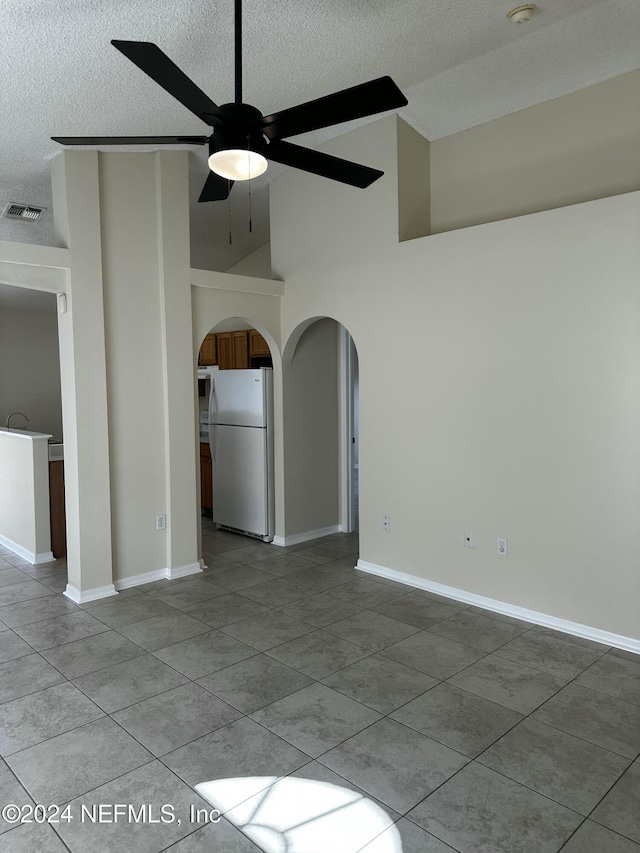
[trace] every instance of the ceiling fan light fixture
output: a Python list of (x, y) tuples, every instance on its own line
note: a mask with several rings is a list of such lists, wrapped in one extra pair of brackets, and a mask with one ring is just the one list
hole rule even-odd
[(264, 156), (256, 152), (246, 149), (223, 149), (212, 153), (208, 159), (209, 169), (223, 178), (234, 181), (239, 181), (253, 179), (263, 174), (267, 170), (268, 162)]

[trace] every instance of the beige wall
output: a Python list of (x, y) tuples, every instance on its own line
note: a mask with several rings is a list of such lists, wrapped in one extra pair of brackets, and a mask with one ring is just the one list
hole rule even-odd
[(581, 202), (640, 189), (640, 70), (512, 114), (431, 143), (431, 228), (434, 233)]
[[(25, 413), (30, 419), (26, 428), (35, 432), (49, 433), (58, 440), (62, 440), (62, 405), (61, 401), (57, 319), (55, 294), (51, 294), (53, 311), (0, 309), (0, 425), (4, 426), (7, 416), (16, 410)], [(12, 419), (12, 425), (22, 428), (25, 424), (23, 418)]]
[[(395, 118), (390, 117), (325, 145), (330, 153), (375, 164), (387, 174), (364, 194), (289, 171), (271, 184), (273, 272), (287, 281), (282, 320), (284, 337), (311, 316), (333, 316), (350, 330), (358, 349), (360, 376), (360, 511), (361, 557), (366, 561), (508, 603), (624, 635), (639, 637), (636, 603), (640, 594), (637, 557), (640, 546), (638, 471), (640, 460), (636, 426), (640, 415), (640, 391), (637, 381), (640, 318), (639, 193), (635, 193), (406, 242), (398, 243), (396, 211)], [(497, 537), (509, 538), (509, 557), (497, 556)], [(475, 530), (476, 548), (463, 548), (463, 530)], [(391, 515), (391, 533), (381, 532), (380, 516)]]

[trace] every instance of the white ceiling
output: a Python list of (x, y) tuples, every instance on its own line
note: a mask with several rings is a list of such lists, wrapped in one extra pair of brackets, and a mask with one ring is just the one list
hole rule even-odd
[(21, 310), (32, 310), (43, 311), (51, 313), (56, 312), (57, 308), (57, 301), (55, 293), (39, 291), (34, 289), (1, 284), (0, 282), (0, 310), (4, 309)]
[[(518, 0), (259, 0), (244, 0), (244, 99), (266, 114), (390, 73), (410, 101), (399, 114), (428, 139), (439, 138), (549, 99), (558, 97), (640, 67), (640, 0), (544, 0), (530, 23), (516, 25), (505, 16)], [(55, 0), (2, 0), (2, 66), (0, 142), (0, 209), (10, 200), (50, 206), (49, 161), (60, 149), (50, 135), (207, 134), (209, 129), (109, 44), (111, 39), (155, 41), (218, 105), (233, 100), (233, 0)], [(283, 170), (275, 164), (252, 185), (253, 233), (248, 234), (248, 185), (234, 186), (229, 217), (227, 202), (196, 204), (207, 170), (204, 149), (191, 148), (192, 265), (224, 270), (268, 239), (268, 182)], [(345, 129), (344, 125), (292, 140), (312, 146)], [(32, 240), (29, 236), (7, 236), (0, 219), (0, 239)], [(231, 217), (234, 243), (227, 242)]]

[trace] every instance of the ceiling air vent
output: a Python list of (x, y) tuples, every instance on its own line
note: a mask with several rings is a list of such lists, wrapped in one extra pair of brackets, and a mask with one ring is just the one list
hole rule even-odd
[(30, 221), (37, 221), (45, 208), (18, 203), (11, 202), (6, 207), (2, 215), (4, 218), (15, 219)]

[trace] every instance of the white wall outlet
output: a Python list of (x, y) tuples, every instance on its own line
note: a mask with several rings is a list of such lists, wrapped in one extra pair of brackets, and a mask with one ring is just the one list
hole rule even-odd
[(156, 531), (166, 530), (166, 514), (160, 514), (156, 516)]
[(464, 535), (464, 547), (474, 549), (474, 532), (470, 530), (465, 530)]
[(498, 555), (504, 556), (508, 556), (508, 539), (504, 538), (498, 538), (497, 543), (497, 551)]
[(388, 516), (382, 516), (382, 529), (385, 533), (390, 531), (390, 517)]

